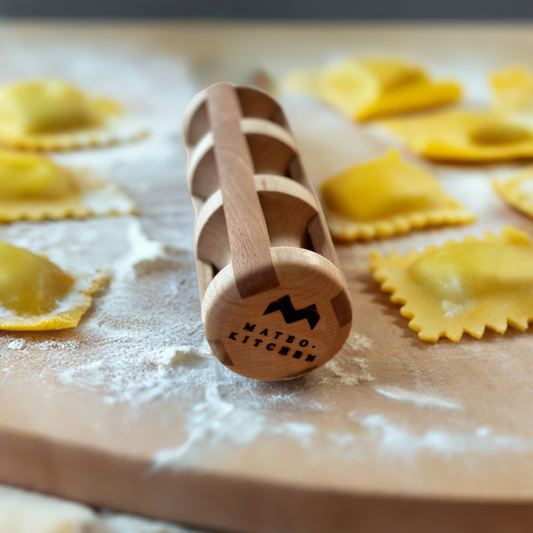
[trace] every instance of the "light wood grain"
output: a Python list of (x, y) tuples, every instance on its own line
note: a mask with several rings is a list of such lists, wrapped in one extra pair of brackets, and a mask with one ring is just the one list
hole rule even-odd
[(215, 166), (224, 205), (224, 215), (226, 222), (229, 244), (232, 256), (232, 265), (238, 290), (243, 299), (279, 286), (279, 282), (269, 253), (270, 243), (267, 229), (253, 181), (254, 165), (248, 144), (240, 126), (241, 112), (237, 94), (230, 84), (220, 83), (209, 88), (207, 105), (209, 119), (213, 134)]
[(189, 182), (192, 195), (205, 202), (199, 206), (195, 228), (196, 255), (201, 263), (199, 277), (204, 277), (205, 265), (212, 265), (213, 279), (203, 293), (203, 318), (207, 339), (219, 360), (231, 370), (246, 377), (268, 381), (298, 377), (321, 366), (333, 357), (344, 343), (349, 333), (351, 322), (351, 304), (342, 275), (337, 268), (333, 243), (325, 238), (321, 216), (322, 210), (305, 175), (296, 143), (281, 108), (261, 91), (251, 88), (235, 88), (227, 83), (219, 83), (202, 92), (207, 95), (194, 98), (184, 118), (184, 134), (190, 148)]

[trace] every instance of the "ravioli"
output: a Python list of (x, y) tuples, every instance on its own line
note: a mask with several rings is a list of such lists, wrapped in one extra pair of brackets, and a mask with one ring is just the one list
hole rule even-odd
[(528, 123), (509, 116), (489, 111), (456, 111), (435, 113), (429, 116), (390, 120), (382, 123), (385, 127), (398, 136), (413, 152), (428, 159), (452, 162), (481, 163), (504, 161), (533, 157), (533, 129)]
[(24, 219), (31, 220), (73, 218), (83, 218), (96, 215), (121, 214), (132, 214), (135, 210), (133, 201), (114, 183), (101, 179), (87, 171), (62, 167), (39, 155), (0, 151), (0, 222), (11, 222)]
[(397, 59), (371, 58), (367, 59), (349, 60), (328, 68), (301, 71), (293, 74), (289, 79), (289, 84), (296, 90), (317, 97), (355, 120), (366, 120), (448, 104), (457, 100), (461, 95), (461, 88), (454, 82), (434, 82), (419, 66)]
[(429, 226), (449, 224), (465, 224), (475, 221), (475, 216), (464, 208), (456, 201), (447, 196), (436, 180), (423, 170), (405, 162), (397, 151), (391, 150), (376, 160), (353, 166), (346, 171), (324, 182), (322, 186), (322, 194), (328, 225), (333, 237), (340, 240), (349, 241), (379, 237), (385, 237)]
[(92, 296), (102, 284), (102, 279), (91, 279), (81, 276), (76, 279), (45, 258), (29, 251), (0, 241), (0, 330), (55, 330), (76, 327), (82, 316), (91, 305)]
[(511, 66), (491, 73), (490, 81), (492, 92), (493, 104), (496, 110), (507, 113), (533, 113), (533, 73), (527, 69), (520, 66)]
[(0, 485), (0, 531), (7, 533), (111, 533), (111, 529), (107, 530), (96, 512), (84, 505), (70, 501), (62, 500), (57, 498), (4, 485)]
[(94, 146), (100, 146), (133, 140), (146, 135), (145, 131), (125, 116), (119, 104), (109, 99), (99, 99), (91, 97), (73, 85), (59, 80), (45, 79), (46, 80), (27, 81), (10, 84), (0, 88), (0, 142), (5, 145), (19, 149), (34, 150), (66, 150)]
[(487, 233), (481, 240), (470, 236), (459, 242), (450, 241), (441, 247), (431, 246), (422, 253), (412, 251), (403, 257), (395, 253), (386, 258), (373, 251), (370, 266), (375, 280), (380, 283), (383, 291), (392, 293), (391, 302), (402, 304), (401, 315), (411, 319), (408, 326), (424, 340), (434, 342), (445, 336), (453, 341), (459, 341), (464, 331), (479, 340), (487, 328), (503, 335), (509, 325), (522, 331), (527, 330), (529, 321), (533, 319), (533, 248), (530, 237), (526, 233), (511, 227), (505, 227), (499, 237)]
[(533, 168), (527, 168), (515, 175), (509, 177), (493, 180), (492, 185), (497, 194), (507, 203), (533, 218)]

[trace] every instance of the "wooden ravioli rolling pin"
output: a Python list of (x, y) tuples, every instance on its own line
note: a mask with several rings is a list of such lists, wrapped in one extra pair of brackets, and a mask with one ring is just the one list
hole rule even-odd
[(281, 107), (270, 95), (253, 87), (218, 83), (199, 93), (186, 110), (183, 122), (184, 139), (188, 149), (188, 182), (196, 213), (194, 239), (204, 328), (207, 339), (216, 357), (229, 369), (243, 376), (266, 381), (295, 378), (321, 366), (334, 356), (343, 345), (350, 331), (352, 319), (351, 301), (319, 203), (303, 167), (298, 146)]

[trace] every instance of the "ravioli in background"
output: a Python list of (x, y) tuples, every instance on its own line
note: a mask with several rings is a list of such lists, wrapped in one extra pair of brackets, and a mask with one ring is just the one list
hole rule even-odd
[(530, 238), (526, 233), (511, 227), (505, 227), (500, 237), (487, 233), (481, 240), (470, 236), (459, 242), (450, 241), (441, 247), (431, 246), (423, 252), (413, 251), (402, 257), (395, 253), (386, 258), (375, 252), (372, 253), (370, 268), (383, 291), (392, 293), (391, 301), (402, 305), (400, 313), (410, 319), (409, 327), (418, 333), (420, 338), (434, 343), (441, 337), (446, 337), (453, 341), (459, 341), (465, 332), (476, 338), (481, 338), (487, 328), (503, 334), (509, 325), (521, 331), (528, 329), (529, 321), (533, 320), (533, 246)]
[(491, 74), (490, 81), (494, 108), (499, 112), (510, 113), (533, 113), (533, 73), (526, 68), (519, 66), (511, 66), (495, 71)]
[(353, 166), (344, 172), (325, 181), (321, 189), (328, 226), (334, 238), (347, 241), (389, 236), (429, 226), (449, 224), (465, 224), (475, 221), (475, 216), (464, 208), (456, 201), (447, 196), (436, 180), (425, 171), (403, 160), (397, 151), (391, 150), (376, 160)]
[(533, 168), (529, 167), (512, 176), (493, 180), (492, 184), (495, 191), (502, 199), (513, 207), (533, 218)]
[(0, 151), (0, 222), (13, 222), (19, 220), (33, 220), (73, 218), (85, 218), (91, 216), (126, 214), (132, 214), (136, 211), (133, 202), (125, 192), (116, 184), (98, 177), (86, 170), (68, 168), (57, 165), (49, 159), (39, 155), (4, 151)]
[(437, 113), (426, 116), (389, 120), (382, 123), (384, 127), (399, 137), (409, 149), (421, 156), (432, 160), (471, 163), (484, 163), (506, 161), (533, 157), (533, 126), (514, 117), (489, 111), (477, 111), (457, 110)]
[(0, 330), (55, 330), (75, 327), (91, 304), (93, 295), (101, 285), (103, 280), (81, 276), (76, 277), (67, 273), (44, 257), (4, 242), (0, 242)]
[(402, 60), (394, 59), (369, 58), (348, 60), (337, 65), (320, 69), (299, 71), (292, 74), (289, 78), (289, 84), (296, 90), (317, 97), (355, 120), (366, 120), (440, 106), (454, 102), (461, 97), (461, 89), (457, 83), (448, 81), (435, 83), (421, 67)]
[(55, 79), (26, 81), (9, 84), (0, 88), (0, 142), (8, 146), (20, 149), (37, 150), (64, 150), (94, 146), (100, 146), (133, 140), (143, 136), (147, 133), (138, 125), (129, 120), (118, 103), (110, 99), (100, 98), (93, 98), (74, 85)]

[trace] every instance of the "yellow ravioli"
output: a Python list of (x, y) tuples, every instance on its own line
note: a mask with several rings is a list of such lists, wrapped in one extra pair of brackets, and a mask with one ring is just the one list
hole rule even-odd
[(524, 332), (533, 316), (533, 247), (528, 234), (511, 227), (505, 227), (500, 238), (488, 233), (481, 239), (469, 237), (460, 242), (449, 241), (441, 247), (431, 246), (422, 253), (413, 251), (402, 257), (395, 253), (386, 258), (373, 251), (370, 266), (376, 280), (384, 291), (392, 293), (391, 302), (402, 304), (401, 315), (411, 319), (408, 326), (418, 333), (420, 338), (434, 343), (441, 337), (446, 337), (454, 341), (459, 341), (464, 331), (476, 338), (482, 338), (486, 327), (501, 334), (506, 331), (508, 324)]
[(513, 113), (529, 113), (533, 112), (533, 74), (529, 70), (519, 66), (511, 66), (506, 68), (493, 72), (490, 79), (494, 107), (500, 112)]
[(89, 279), (85, 276), (76, 278), (68, 274), (44, 257), (0, 241), (0, 330), (55, 330), (75, 327), (91, 304), (93, 295), (102, 284), (103, 279)]
[(465, 224), (475, 221), (475, 216), (446, 194), (437, 182), (425, 171), (402, 160), (398, 152), (391, 150), (380, 158), (355, 166), (323, 183), (322, 193), (328, 225), (334, 238), (349, 241), (379, 237), (385, 237), (429, 226), (449, 224)]
[(0, 143), (20, 149), (35, 150), (64, 150), (94, 146), (100, 146), (137, 139), (143, 136), (147, 133), (123, 116), (121, 107), (114, 101), (107, 99), (98, 99), (90, 97), (75, 86), (62, 81), (50, 79), (44, 80), (19, 82), (7, 85), (0, 89)]
[(133, 202), (116, 184), (101, 179), (86, 171), (61, 167), (44, 157), (36, 155), (4, 151), (0, 151), (0, 222), (11, 222), (25, 219), (32, 220), (73, 218), (84, 218), (97, 215), (132, 214), (135, 210)]
[(533, 130), (528, 124), (511, 117), (491, 112), (475, 111), (451, 111), (432, 114), (428, 116), (392, 120), (382, 123), (385, 127), (400, 137), (407, 146), (418, 155), (434, 160), (454, 162), (477, 163), (494, 162), (533, 157)]
[(501, 198), (512, 206), (532, 217), (533, 217), (533, 168), (528, 168), (511, 177), (497, 179), (492, 182), (494, 189)]
[(289, 83), (295, 90), (315, 96), (354, 119), (365, 120), (439, 106), (453, 102), (461, 96), (460, 86), (452, 82), (435, 82), (418, 66), (396, 59), (362, 59), (360, 60), (350, 60), (328, 68), (296, 72), (289, 79)]
[(46, 158), (39, 156), (6, 151), (0, 151), (0, 200), (7, 201), (42, 200), (53, 200), (77, 195), (78, 191), (74, 182), (66, 170), (56, 165)]

